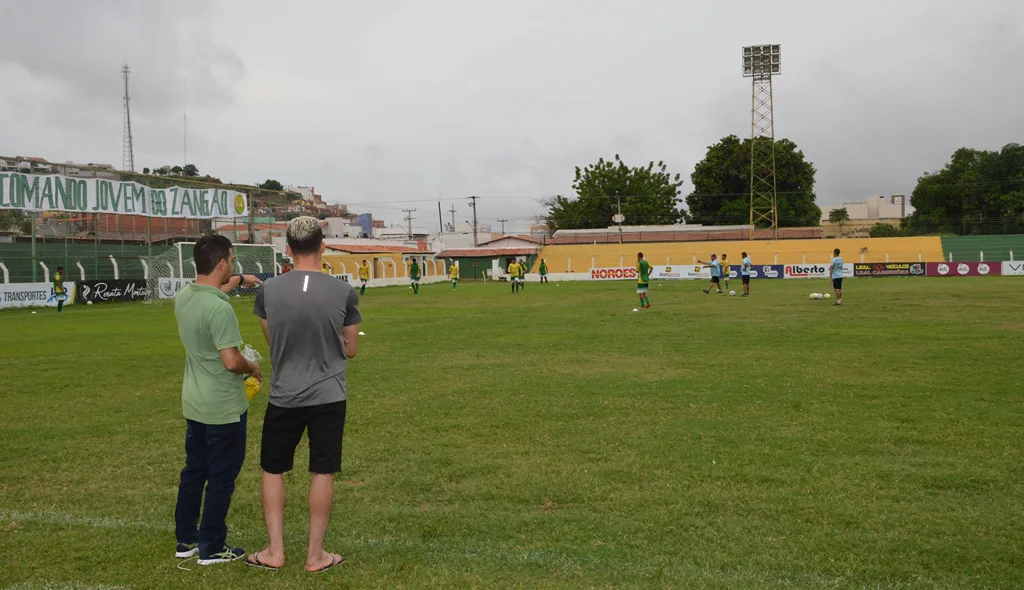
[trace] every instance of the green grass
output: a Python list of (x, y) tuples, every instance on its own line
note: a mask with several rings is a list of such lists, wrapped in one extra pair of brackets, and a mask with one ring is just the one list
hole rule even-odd
[[(0, 525), (0, 588), (327, 588), (547, 587), (892, 588), (1020, 587), (1024, 578), (1024, 372), (1024, 279), (849, 279), (843, 308), (807, 300), (807, 292), (827, 289), (826, 281), (755, 281), (752, 298), (705, 296), (695, 281), (652, 286), (653, 308), (636, 313), (632, 285), (623, 282), (532, 285), (513, 298), (504, 285), (423, 286), (419, 297), (399, 288), (370, 291), (362, 302), (366, 335), (349, 370), (350, 395), (343, 470), (339, 479), (327, 548), (345, 554), (349, 563), (319, 578), (305, 574), (307, 457), (303, 446), (287, 482), (286, 568), (274, 575), (233, 564), (181, 571), (171, 555), (177, 476), (184, 459), (180, 393), (182, 354), (170, 305), (117, 304), (73, 307), (59, 318), (53, 310), (0, 312)], [(258, 484), (259, 437), (266, 396), (252, 402), (247, 457), (229, 516), (229, 541), (255, 551), (265, 544)], [(244, 338), (266, 352), (249, 300), (236, 299)]]

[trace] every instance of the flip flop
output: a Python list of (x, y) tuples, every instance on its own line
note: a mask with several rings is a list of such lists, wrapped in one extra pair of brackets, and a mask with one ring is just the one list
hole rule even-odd
[(337, 565), (343, 564), (345, 560), (344, 556), (338, 555), (332, 553), (331, 556), (332, 560), (330, 564), (327, 565), (322, 568), (315, 570), (309, 570), (308, 573), (321, 573)]
[(271, 571), (276, 571), (280, 569), (279, 567), (276, 567), (265, 564), (260, 561), (258, 556), (260, 552), (256, 552), (251, 554), (247, 557), (244, 560), (245, 565), (255, 568), (260, 569)]

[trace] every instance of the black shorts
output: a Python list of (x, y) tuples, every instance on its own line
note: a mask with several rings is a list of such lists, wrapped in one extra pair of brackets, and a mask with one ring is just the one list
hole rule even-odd
[(841, 290), (842, 288), (842, 283), (843, 279), (841, 278), (833, 278), (832, 281), (833, 288), (836, 290)]
[(715, 284), (719, 284), (720, 282), (720, 278), (716, 276), (712, 276), (714, 277), (711, 277), (711, 282)]
[(748, 275), (743, 275), (742, 278), (742, 284), (747, 285), (750, 283), (750, 276)]
[(304, 431), (308, 429), (309, 447), (309, 472), (316, 474), (331, 474), (341, 472), (342, 444), (346, 411), (346, 400), (338, 402), (314, 406), (286, 408), (268, 404), (262, 432), (260, 465), (263, 471), (273, 474), (285, 473), (292, 469), (295, 451)]

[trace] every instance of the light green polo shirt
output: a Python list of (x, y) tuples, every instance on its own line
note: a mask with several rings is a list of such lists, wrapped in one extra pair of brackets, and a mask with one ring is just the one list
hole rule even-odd
[(213, 287), (192, 283), (183, 288), (176, 297), (175, 312), (179, 334), (186, 353), (186, 358), (182, 392), (183, 415), (187, 419), (210, 425), (236, 423), (248, 407), (242, 375), (231, 373), (224, 367), (219, 354), (220, 350), (241, 346), (243, 342), (237, 318), (226, 294)]

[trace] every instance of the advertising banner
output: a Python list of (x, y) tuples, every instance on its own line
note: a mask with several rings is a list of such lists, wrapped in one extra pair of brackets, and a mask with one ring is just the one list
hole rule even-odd
[(116, 301), (120, 302), (141, 301), (147, 299), (149, 292), (146, 280), (101, 280), (97, 281), (76, 281), (77, 294), (75, 298), (76, 303), (102, 303)]
[[(784, 278), (784, 265), (753, 265), (750, 272), (751, 278)], [(741, 279), (742, 273), (734, 267), (730, 269), (730, 279)]]
[[(830, 263), (819, 263), (815, 264), (790, 264), (784, 266), (784, 278), (790, 279), (795, 278), (827, 278), (831, 276), (830, 267)], [(844, 278), (848, 278), (856, 276), (854, 263), (844, 263), (843, 267), (844, 273)]]
[(997, 263), (973, 262), (943, 262), (939, 263), (926, 263), (926, 275), (930, 277), (973, 276), (984, 276), (995, 275), (997, 276), (1001, 274), (1001, 264)]
[(617, 267), (613, 268), (594, 268), (590, 269), (590, 280), (637, 280), (637, 272), (635, 267)]
[(695, 279), (710, 280), (710, 269), (701, 267), (700, 265), (688, 264), (690, 265), (681, 264), (679, 265), (655, 265), (652, 270), (651, 277), (652, 280), (684, 280)]
[(173, 299), (181, 289), (186, 285), (194, 282), (194, 279), (188, 278), (183, 279), (177, 278), (160, 277), (157, 283), (158, 297), (162, 299)]
[(1002, 262), (1001, 267), (1001, 274), (1005, 276), (1024, 276), (1024, 262), (1017, 261), (1015, 262)]
[(0, 210), (11, 210), (39, 212), (58, 211), (82, 213), (131, 214), (165, 218), (185, 218), (248, 217), (248, 201), (246, 195), (235, 190), (221, 189), (200, 189), (179, 187), (153, 188), (137, 183), (94, 178), (75, 178), (58, 175), (40, 175), (0, 172)]
[[(0, 309), (28, 307), (57, 307), (58, 296), (53, 293), (52, 284), (39, 282), (37, 283), (0, 283)], [(74, 299), (76, 291), (75, 283), (65, 281), (66, 296), (65, 303), (71, 303)]]
[(907, 262), (887, 262), (883, 263), (879, 262), (877, 263), (854, 263), (854, 269), (853, 276), (858, 277), (901, 276), (914, 276), (921, 277), (925, 276), (925, 264), (918, 262), (911, 263)]

